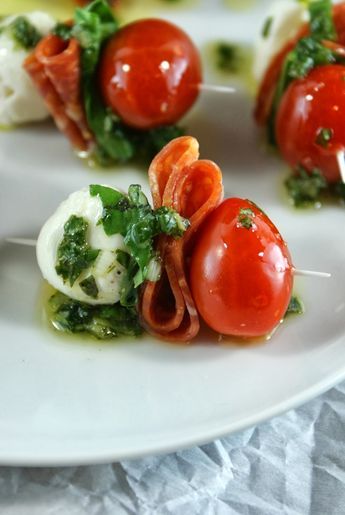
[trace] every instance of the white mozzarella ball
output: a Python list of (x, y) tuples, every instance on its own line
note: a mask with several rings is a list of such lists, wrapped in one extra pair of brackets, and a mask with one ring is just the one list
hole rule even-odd
[(309, 14), (306, 6), (293, 0), (281, 0), (273, 3), (266, 15), (265, 21), (269, 23), (268, 28), (268, 33), (264, 35), (262, 29), (258, 37), (255, 45), (254, 66), (253, 70), (255, 78), (260, 83), (274, 56), (280, 52), (289, 40), (293, 39), (301, 28), (303, 24), (309, 20)]
[[(19, 46), (17, 42), (11, 37), (9, 30), (1, 30), (0, 37), (0, 125), (6, 126), (10, 126), (33, 121), (43, 120), (49, 116), (48, 112), (41, 97), (28, 74), (24, 69), (22, 65), (29, 52)], [(42, 35), (46, 35), (55, 25), (55, 20), (49, 15), (43, 12), (36, 11), (24, 15), (29, 21)], [(12, 16), (7, 18), (0, 23), (0, 28), (4, 28), (14, 21), (17, 16)]]
[[(91, 304), (112, 304), (119, 301), (120, 295), (121, 281), (125, 270), (116, 259), (116, 249), (127, 251), (122, 235), (118, 234), (107, 236), (103, 229), (103, 225), (98, 223), (102, 216), (103, 206), (99, 197), (90, 195), (89, 188), (85, 188), (72, 194), (60, 205), (56, 211), (47, 221), (42, 228), (39, 235), (36, 248), (38, 264), (45, 279), (56, 289), (73, 299)], [(55, 268), (57, 263), (57, 250), (63, 238), (65, 224), (72, 215), (82, 217), (88, 224), (87, 241), (91, 248), (100, 250), (98, 256), (89, 269), (83, 272), (72, 286), (57, 273)], [(80, 286), (80, 282), (90, 275), (94, 276), (98, 289), (98, 295), (95, 299), (87, 295)]]

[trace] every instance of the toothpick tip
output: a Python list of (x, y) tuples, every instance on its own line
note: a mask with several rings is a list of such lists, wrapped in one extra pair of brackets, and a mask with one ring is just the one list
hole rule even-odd
[(220, 93), (231, 94), (236, 93), (236, 89), (235, 88), (231, 86), (219, 85), (200, 83), (199, 85), (199, 89), (203, 91), (207, 91), (211, 92)]
[(23, 238), (17, 238), (9, 237), (4, 240), (8, 243), (20, 245), (25, 246), (35, 247), (37, 242), (33, 239)]

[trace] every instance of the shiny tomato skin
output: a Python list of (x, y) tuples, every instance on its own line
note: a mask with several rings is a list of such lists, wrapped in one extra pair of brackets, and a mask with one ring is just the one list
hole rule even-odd
[(176, 123), (190, 108), (197, 98), (200, 84), (202, 80), (201, 63), (198, 51), (188, 35), (175, 25), (166, 21), (157, 19), (144, 19), (126, 25), (113, 36), (107, 44), (102, 55), (99, 71), (100, 88), (105, 102), (126, 124), (139, 129), (150, 129), (158, 126)]
[[(293, 282), (293, 268), (290, 255), (286, 244), (275, 226), (257, 206), (249, 201), (236, 198), (231, 198), (226, 200), (210, 214), (200, 232), (192, 255), (190, 271), (190, 283), (197, 310), (209, 327), (221, 334), (246, 338), (261, 337), (270, 334), (284, 316), (291, 298)], [(251, 229), (244, 227), (240, 221), (241, 209), (249, 209), (253, 212)]]
[[(316, 168), (320, 170), (328, 182), (332, 183), (340, 180), (339, 166), (336, 157), (337, 151), (345, 151), (345, 66), (339, 65), (325, 65), (313, 69), (305, 78), (293, 81), (284, 94), (278, 110), (276, 122), (276, 137), (278, 146), (284, 159), (294, 168), (298, 165), (302, 165), (308, 172)], [(331, 131), (331, 138), (329, 142), (320, 142), (320, 132), (323, 128)]]

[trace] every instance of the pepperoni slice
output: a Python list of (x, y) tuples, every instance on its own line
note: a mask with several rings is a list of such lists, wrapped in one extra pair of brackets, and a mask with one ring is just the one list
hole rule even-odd
[(80, 88), (81, 75), (80, 62), (80, 47), (77, 39), (71, 39), (66, 42), (57, 36), (49, 34), (39, 42), (32, 54), (28, 56), (24, 63), (24, 67), (31, 77), (42, 96), (49, 111), (53, 117), (57, 126), (68, 138), (74, 147), (81, 150), (87, 150), (92, 142), (92, 136), (88, 128), (82, 104)]
[[(256, 120), (259, 125), (264, 125), (267, 123), (271, 110), (275, 91), (282, 67), (287, 54), (295, 47), (298, 41), (309, 33), (309, 27), (307, 24), (302, 27), (296, 38), (288, 42), (284, 48), (274, 57), (264, 76), (259, 88), (254, 114)], [(341, 45), (345, 45), (345, 2), (333, 6), (333, 19), (337, 35), (338, 36), (337, 41)]]
[(177, 342), (188, 342), (197, 335), (200, 327), (198, 314), (188, 284), (188, 261), (194, 238), (195, 233), (209, 213), (216, 208), (223, 198), (222, 175), (218, 166), (213, 162), (206, 160), (198, 160), (199, 154), (199, 144), (194, 138), (187, 136), (173, 140), (154, 158), (149, 170), (149, 180), (155, 209), (164, 206), (173, 208), (183, 216), (189, 218), (191, 225), (182, 238), (177, 240), (163, 235), (158, 238), (157, 246), (162, 259), (162, 278), (157, 282), (147, 282), (143, 290), (140, 305), (140, 311), (143, 324), (150, 333), (161, 338)]

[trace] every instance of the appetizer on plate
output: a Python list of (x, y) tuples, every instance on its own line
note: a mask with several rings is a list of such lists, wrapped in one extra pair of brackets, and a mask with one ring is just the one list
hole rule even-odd
[(171, 23), (157, 19), (140, 20), (120, 28), (112, 11), (105, 0), (96, 0), (84, 8), (76, 9), (74, 20), (65, 24), (58, 24), (51, 34), (42, 39), (25, 61), (24, 66), (43, 98), (58, 127), (68, 138), (75, 149), (84, 153), (93, 153), (101, 164), (128, 161), (139, 154), (146, 153), (151, 157), (173, 138), (181, 134), (181, 130), (174, 125), (190, 108), (197, 98), (201, 81), (201, 65), (198, 51), (186, 33)]
[(0, 125), (8, 127), (23, 123), (45, 119), (50, 115), (41, 96), (23, 68), (23, 62), (42, 37), (48, 34), (56, 24), (55, 20), (48, 14), (37, 11), (19, 16), (10, 16), (0, 20)]
[(149, 182), (153, 200), (152, 208), (138, 185), (131, 185), (127, 193), (102, 185), (92, 185), (71, 195), (42, 227), (37, 243), (37, 259), (43, 275), (57, 291), (50, 300), (50, 318), (56, 329), (71, 332), (88, 332), (99, 338), (107, 338), (122, 334), (139, 334), (142, 328), (159, 338), (177, 342), (188, 342), (197, 336), (200, 328), (200, 317), (217, 333), (247, 338), (267, 336), (278, 326), (287, 311), (292, 295), (294, 269), (287, 246), (279, 232), (267, 216), (252, 202), (237, 198), (223, 199), (222, 175), (218, 166), (209, 160), (199, 160), (198, 142), (193, 137), (185, 136), (173, 140), (155, 157), (149, 169)]
[(267, 127), (269, 141), (277, 146), (283, 157), (293, 170), (294, 176), (286, 182), (296, 204), (316, 200), (321, 193), (330, 192), (345, 199), (345, 125), (344, 121), (345, 107), (344, 99), (345, 87), (345, 2), (332, 6), (331, 0), (310, 0), (306, 2), (287, 1), (275, 3), (265, 23), (257, 46), (256, 73), (260, 82), (255, 113), (258, 124)]

